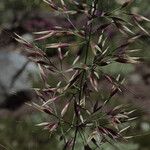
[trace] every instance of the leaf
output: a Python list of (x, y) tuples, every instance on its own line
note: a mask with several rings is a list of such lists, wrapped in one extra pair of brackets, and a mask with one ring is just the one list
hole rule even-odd
[(68, 11), (63, 11), (64, 14), (72, 15), (77, 14), (77, 11), (73, 10), (66, 10)]
[(113, 87), (110, 93), (109, 98), (110, 99), (111, 98), (119, 91), (118, 88), (114, 87), (114, 89)]
[(55, 96), (57, 97), (54, 97), (50, 99), (45, 102), (44, 102), (42, 106), (44, 106), (48, 104), (53, 102), (59, 98), (59, 96)]
[(81, 121), (82, 124), (84, 121), (83, 117), (80, 110), (82, 107), (75, 102), (74, 105), (74, 110), (75, 114), (77, 117), (78, 118), (79, 117)]
[(125, 23), (130, 23), (125, 20), (119, 17), (113, 16), (114, 17), (109, 17), (116, 21), (124, 22)]
[(119, 131), (119, 133), (121, 133), (129, 129), (131, 127), (129, 126), (126, 127)]
[(126, 51), (129, 53), (131, 53), (141, 51), (143, 49), (130, 49)]
[(105, 127), (98, 127), (100, 133), (104, 134), (105, 136), (105, 134), (111, 138), (111, 139), (115, 139), (119, 137), (120, 136), (117, 131), (114, 131), (113, 129)]
[(68, 88), (74, 84), (79, 78), (81, 74), (78, 70), (72, 75), (72, 76), (69, 81), (69, 83), (65, 86), (64, 90), (68, 89)]
[(101, 53), (102, 53), (102, 49), (97, 45), (95, 45), (94, 48), (100, 52)]
[(43, 108), (43, 112), (47, 113), (45, 114), (53, 115), (53, 113), (51, 109), (49, 108)]
[(49, 122), (43, 122), (36, 125), (37, 126), (45, 126), (49, 125)]
[(70, 103), (68, 102), (62, 110), (61, 113), (62, 118), (63, 117), (67, 111)]
[(58, 126), (58, 123), (51, 123), (43, 128), (46, 130), (50, 130), (48, 131), (51, 132), (55, 131)]
[(25, 43), (29, 44), (29, 42), (27, 41), (22, 37), (15, 33), (15, 34), (17, 37), (18, 38), (14, 38), (24, 44)]
[(126, 119), (130, 118), (126, 115), (122, 114), (118, 114), (117, 113), (116, 118), (121, 119), (119, 118), (124, 119), (125, 118)]
[(142, 36), (140, 35), (136, 35), (128, 39), (128, 43), (132, 43), (137, 39), (138, 39)]
[(43, 57), (43, 53), (41, 53), (37, 51), (28, 51), (27, 56), (30, 57), (36, 58), (39, 57)]
[(55, 10), (58, 10), (58, 7), (54, 4), (52, 0), (42, 0), (46, 3), (49, 4), (50, 7)]
[(132, 57), (125, 55), (123, 56), (117, 56), (119, 57), (115, 59), (116, 62), (125, 63), (137, 64), (140, 63), (140, 58), (138, 57)]
[(136, 20), (139, 21), (144, 21), (142, 20), (150, 22), (150, 19), (147, 18), (141, 15), (137, 14), (130, 14), (133, 15)]
[(39, 105), (33, 102), (31, 105), (33, 107), (41, 112), (43, 112), (42, 108), (43, 109), (40, 105)]
[(47, 30), (45, 31), (33, 32), (33, 34), (38, 35), (43, 34), (47, 34), (53, 32), (55, 30)]
[(115, 111), (121, 109), (123, 109), (123, 105), (119, 105), (115, 107), (114, 106), (113, 111)]
[(64, 56), (63, 56), (61, 48), (58, 48), (58, 56), (61, 61), (63, 60)]
[(96, 91), (98, 92), (98, 83), (96, 79), (95, 80), (95, 75), (93, 74), (91, 74), (89, 78), (90, 82), (92, 86), (95, 90)]
[(134, 32), (132, 31), (126, 26), (119, 22), (114, 20), (114, 23), (120, 32), (126, 35), (127, 34), (129, 33), (134, 34)]
[(54, 31), (52, 32), (51, 32), (47, 34), (42, 36), (35, 39), (35, 41), (43, 40), (48, 38), (52, 36), (57, 32)]
[(63, 7), (66, 8), (66, 4), (65, 4), (64, 0), (60, 0)]
[(150, 33), (140, 25), (135, 17), (134, 16), (134, 21), (137, 26), (145, 33), (149, 36), (150, 36)]
[(123, 26), (123, 30), (132, 34), (134, 34), (134, 32), (126, 26), (124, 24)]
[(47, 43), (46, 48), (64, 48), (70, 46), (70, 44), (68, 43), (54, 43), (50, 44), (48, 44)]
[(73, 62), (72, 65), (75, 65), (80, 58), (80, 56), (77, 56)]
[(45, 85), (47, 86), (47, 81), (46, 83), (47, 77), (47, 76), (45, 72), (44, 67), (40, 64), (38, 64), (39, 69), (40, 73), (40, 76), (42, 80), (43, 80)]

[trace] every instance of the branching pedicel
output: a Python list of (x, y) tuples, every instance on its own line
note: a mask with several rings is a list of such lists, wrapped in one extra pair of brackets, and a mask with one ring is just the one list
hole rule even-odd
[[(42, 126), (46, 129), (48, 129), (50, 133), (54, 133), (57, 129), (60, 135), (60, 139), (64, 139), (64, 145), (63, 150), (70, 149), (74, 150), (77, 144), (78, 138), (82, 139), (83, 146), (85, 150), (95, 149), (102, 146), (100, 145), (106, 142), (112, 143), (120, 139), (126, 139), (121, 133), (130, 127), (123, 125), (133, 119), (129, 115), (134, 111), (126, 112), (122, 104), (111, 109), (108, 109), (107, 105), (115, 94), (122, 92), (123, 80), (118, 74), (117, 78), (103, 72), (103, 66), (110, 65), (108, 64), (117, 62), (122, 63), (139, 63), (139, 58), (129, 56), (129, 54), (135, 50), (128, 50), (128, 46), (131, 44), (143, 34), (150, 34), (140, 25), (139, 20), (150, 21), (150, 20), (140, 15), (131, 13), (125, 9), (131, 4), (130, 0), (125, 3), (117, 9), (108, 11), (102, 10), (102, 1), (96, 0), (81, 2), (74, 1), (74, 0), (66, 2), (62, 0), (59, 3), (52, 0), (44, 0), (51, 8), (53, 12), (59, 14), (65, 18), (70, 25), (70, 28), (56, 26), (51, 30), (36, 32), (35, 35), (38, 36), (35, 40), (40, 41), (48, 39), (61, 39), (56, 43), (46, 44), (46, 50), (56, 49), (58, 52), (57, 63), (51, 58), (41, 49), (33, 44), (29, 43), (17, 35), (16, 39), (24, 45), (30, 59), (38, 64), (42, 80), (44, 81), (44, 87), (40, 89), (35, 89), (42, 103), (38, 104), (32, 103), (32, 106), (53, 118), (51, 122), (44, 122), (37, 125)], [(118, 45), (114, 48), (109, 41), (112, 40), (108, 29), (111, 29), (115, 31), (120, 38), (125, 37), (126, 41), (122, 44)], [(112, 86), (111, 91), (107, 93), (107, 96), (102, 100), (102, 93), (99, 87), (101, 79), (106, 79)], [(83, 26), (79, 27), (72, 21), (82, 15), (84, 19)], [(55, 75), (58, 80), (55, 86), (51, 86), (48, 81), (48, 78)], [(143, 33), (141, 34), (136, 34), (133, 29), (134, 23)], [(75, 59), (72, 62), (66, 65), (68, 56)], [(76, 53), (76, 58), (72, 53), (73, 47), (78, 50)], [(127, 19), (121, 18), (120, 15), (125, 15)], [(96, 94), (101, 95), (101, 97), (95, 97)], [(74, 40), (69, 40), (65, 37), (69, 37)], [(130, 24), (129, 20), (132, 20)], [(66, 40), (65, 42), (60, 42)]]

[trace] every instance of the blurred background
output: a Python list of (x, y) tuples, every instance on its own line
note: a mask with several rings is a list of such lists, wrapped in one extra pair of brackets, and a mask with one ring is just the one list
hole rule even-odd
[[(27, 40), (33, 43), (33, 32), (51, 29), (55, 26), (58, 25), (69, 27), (70, 24), (60, 17), (56, 16), (50, 12), (50, 8), (41, 0), (0, 0), (0, 103), (2, 103), (10, 93), (25, 90), (29, 90), (33, 87), (40, 87), (40, 81), (37, 67), (34, 63), (28, 62), (28, 59), (24, 55), (22, 46), (14, 40), (14, 33), (19, 34)], [(135, 136), (125, 143), (119, 143), (118, 146), (121, 150), (150, 150), (150, 76), (150, 38), (143, 34), (139, 42), (132, 46), (143, 50), (136, 54), (144, 59), (144, 63), (136, 65), (125, 64), (119, 65), (117, 63), (104, 67), (104, 71), (113, 75), (120, 74), (126, 77), (126, 87), (129, 87), (133, 92), (128, 92), (116, 98), (114, 103), (121, 104), (132, 104), (134, 109), (138, 109), (136, 116), (139, 118), (132, 122), (132, 132)], [(57, 141), (58, 137), (54, 135), (50, 136), (48, 132), (34, 125), (46, 120), (46, 115), (36, 111), (31, 107), (27, 106), (23, 106), (16, 111), (10, 111), (2, 109), (0, 111), (0, 150), (40, 150), (40, 149), (47, 150), (60, 149), (61, 143)], [(149, 0), (135, 0), (129, 9), (131, 12), (140, 14), (150, 18), (150, 13)], [(119, 5), (125, 0), (106, 0), (103, 4), (103, 6), (106, 10), (113, 9)], [(44, 45), (52, 41), (56, 41), (56, 39), (49, 39), (35, 44), (44, 49)], [(103, 150), (112, 150), (116, 148), (109, 145), (104, 145)], [(55, 57), (55, 51), (47, 51), (48, 57)], [(74, 20), (75, 24), (80, 26), (81, 18), (79, 17)], [(112, 31), (111, 32), (113, 39), (111, 44), (113, 45), (113, 41), (118, 39)], [(150, 30), (150, 23), (143, 23), (149, 32)], [(26, 68), (22, 71), (21, 71), (22, 67)], [(13, 78), (16, 82), (11, 82)], [(20, 72), (19, 76), (16, 72)]]

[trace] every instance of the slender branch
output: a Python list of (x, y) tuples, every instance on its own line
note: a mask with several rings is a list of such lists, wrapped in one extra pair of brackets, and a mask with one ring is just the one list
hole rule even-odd
[[(85, 37), (86, 43), (86, 50), (85, 55), (84, 64), (87, 64), (88, 57), (90, 46), (91, 37), (92, 33), (92, 23), (90, 23), (89, 32), (89, 33), (88, 35), (86, 31)], [(84, 69), (83, 71), (80, 84), (80, 90), (78, 100), (79, 100), (79, 104), (80, 106), (80, 102), (82, 98), (83, 89), (85, 76), (86, 75), (86, 71)], [(74, 137), (74, 139), (73, 143), (72, 150), (74, 150), (75, 146), (75, 144), (78, 132), (78, 126), (79, 120), (77, 117), (76, 126)], [(95, 11), (91, 12), (91, 16), (93, 16), (96, 10), (96, 6), (98, 2), (98, 0), (96, 0), (94, 3), (94, 10)], [(88, 26), (88, 21), (86, 27), (87, 28)], [(92, 18), (91, 17), (89, 21), (91, 21)]]
[[(73, 143), (72, 150), (74, 150), (75, 146), (75, 144), (77, 137), (78, 131), (78, 127), (76, 127), (74, 137)], [(78, 124), (78, 118), (76, 123)]]

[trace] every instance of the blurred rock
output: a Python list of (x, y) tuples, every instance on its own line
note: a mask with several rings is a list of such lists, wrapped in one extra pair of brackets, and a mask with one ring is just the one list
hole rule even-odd
[[(21, 92), (22, 93), (24, 93), (25, 90), (25, 94), (21, 95), (24, 96), (26, 96), (21, 98), (21, 96), (20, 94), (18, 100), (24, 102), (28, 100), (31, 95), (30, 92), (29, 93), (29, 95), (27, 95), (27, 91), (29, 91), (31, 90), (32, 86), (33, 75), (37, 72), (37, 66), (33, 63), (29, 62), (29, 60), (24, 56), (18, 52), (11, 51), (7, 51), (1, 50), (0, 53), (0, 94), (0, 105), (3, 104), (3, 106), (6, 105), (5, 103), (4, 105), (4, 101), (6, 101), (8, 102), (12, 100), (11, 97), (11, 95), (13, 99), (16, 96), (18, 96), (17, 94)], [(18, 101), (18, 107), (21, 106)], [(10, 104), (7, 104), (9, 106), (10, 108)], [(14, 106), (13, 108), (15, 109), (16, 107)], [(12, 103), (11, 105), (13, 106)], [(15, 96), (13, 96), (14, 94)], [(14, 102), (16, 102), (15, 100)]]

